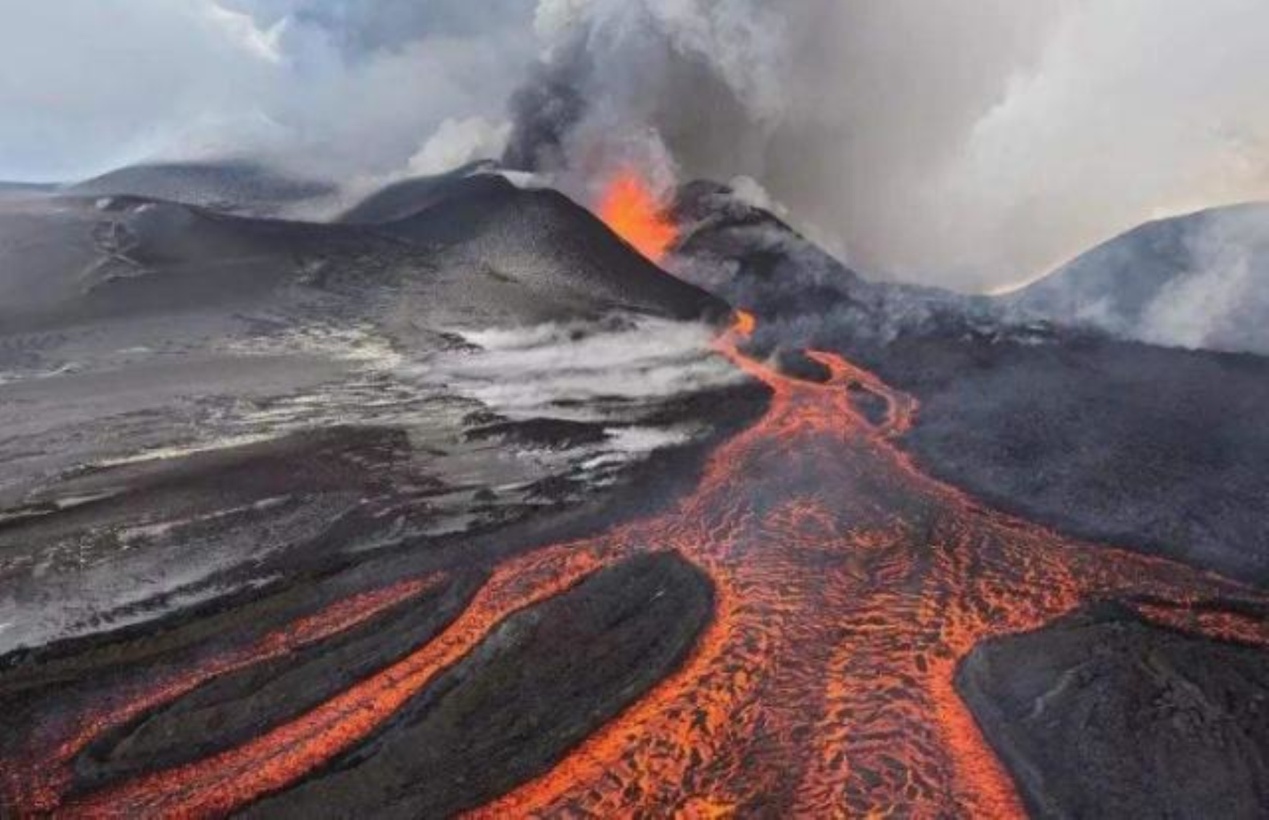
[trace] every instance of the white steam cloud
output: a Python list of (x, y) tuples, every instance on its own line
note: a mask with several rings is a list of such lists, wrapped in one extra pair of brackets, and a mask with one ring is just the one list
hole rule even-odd
[(1215, 215), (1199, 230), (1185, 239), (1190, 265), (1181, 275), (1168, 282), (1144, 310), (1138, 332), (1140, 338), (1146, 341), (1195, 349), (1217, 349), (1254, 352), (1269, 355), (1269, 330), (1263, 322), (1269, 313), (1269, 215), (1265, 210), (1232, 209)]
[[(1097, 242), (1152, 217), (1269, 195), (1269, 106), (1264, 105), (1263, 78), (1269, 75), (1269, 6), (1260, 0), (798, 0), (430, 0), (144, 0), (0, 1), (0, 176), (66, 177), (156, 155), (269, 150), (339, 178), (428, 171), (501, 147), (515, 118), (510, 154), (549, 171), (574, 194), (585, 197), (617, 163), (637, 164), (662, 186), (693, 177), (749, 178), (797, 224), (866, 271), (968, 290), (988, 290), (1035, 277)], [(507, 104), (519, 88), (521, 106)]]
[(526, 328), (465, 332), (466, 340), (479, 346), (483, 352), (427, 364), (430, 377), (444, 380), (450, 388), (479, 401), (510, 418), (554, 418), (589, 421), (613, 404), (626, 413), (633, 406), (656, 406), (665, 399), (719, 388), (743, 382), (744, 376), (709, 348), (712, 331), (700, 324), (643, 318), (596, 332), (591, 327), (548, 324)]

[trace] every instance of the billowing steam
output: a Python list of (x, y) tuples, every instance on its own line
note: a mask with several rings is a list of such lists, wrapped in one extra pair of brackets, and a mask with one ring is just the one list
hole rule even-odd
[(1147, 306), (1142, 317), (1140, 335), (1144, 340), (1193, 348), (1204, 348), (1254, 352), (1269, 355), (1269, 330), (1263, 322), (1269, 315), (1269, 210), (1233, 209), (1211, 216), (1201, 228), (1185, 238), (1190, 264), (1184, 274), (1169, 282)]
[(617, 167), (634, 166), (658, 188), (695, 177), (747, 178), (746, 189), (787, 209), (789, 220), (865, 271), (920, 282), (984, 291), (1033, 278), (1099, 241), (1150, 218), (1269, 194), (1269, 111), (1261, 94), (1269, 57), (1261, 42), (1269, 12), (1262, 0), (973, 0), (959, 4), (932, 0), (465, 0), (358, 2), (351, 0), (131, 0), (57, 5), (1, 0), (0, 176), (67, 176), (149, 156), (255, 149), (340, 179), (421, 173), (505, 148), (510, 164), (552, 174), (556, 183), (590, 202)]
[(108, 3), (81, 0), (53, 3), (0, 0), (0, 179), (71, 180), (139, 161), (254, 155), (300, 172), (342, 180), (430, 171), (439, 162), (500, 153), (507, 129), (506, 102), (540, 52), (531, 28), (535, 0), (373, 0), (124, 0)]

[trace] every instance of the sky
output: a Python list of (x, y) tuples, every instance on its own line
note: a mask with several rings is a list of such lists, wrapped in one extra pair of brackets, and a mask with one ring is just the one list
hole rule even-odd
[(747, 190), (761, 190), (795, 224), (858, 267), (877, 275), (987, 292), (1035, 277), (1099, 241), (1155, 217), (1269, 196), (1269, 4), (1254, 0), (681, 0), (0, 0), (0, 179), (72, 180), (144, 160), (260, 156), (306, 174), (350, 182), (433, 172), (481, 156), (499, 155), (510, 140), (569, 193), (586, 200), (618, 166), (631, 165), (664, 188), (690, 178), (743, 179)]

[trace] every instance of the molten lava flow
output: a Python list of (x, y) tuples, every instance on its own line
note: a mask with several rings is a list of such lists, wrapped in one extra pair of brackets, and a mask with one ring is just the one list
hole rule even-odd
[(0, 782), (9, 801), (32, 813), (45, 813), (58, 807), (71, 779), (70, 767), (74, 757), (104, 733), (150, 710), (172, 702), (210, 680), (283, 656), (354, 628), (377, 616), (442, 585), (446, 579), (444, 575), (437, 574), (399, 582), (390, 586), (354, 595), (291, 623), (287, 628), (267, 633), (252, 644), (230, 651), (186, 672), (157, 676), (147, 675), (140, 685), (114, 693), (96, 708), (81, 715), (69, 725), (60, 727), (61, 737), (45, 741), (53, 751), (43, 759), (33, 758), (25, 766), (3, 761)]
[(608, 186), (599, 203), (599, 216), (615, 233), (653, 262), (660, 262), (678, 237), (677, 229), (644, 181), (633, 171), (627, 170), (620, 173)]
[[(718, 344), (720, 352), (773, 391), (772, 405), (760, 422), (713, 453), (697, 489), (667, 513), (620, 526), (600, 536), (532, 551), (500, 566), (458, 619), (432, 641), (317, 707), (238, 746), (183, 766), (152, 772), (92, 793), (74, 794), (56, 777), (36, 796), (9, 778), (7, 799), (20, 813), (55, 810), (66, 816), (220, 815), (244, 806), (262, 794), (281, 792), (361, 743), (515, 612), (559, 594), (603, 567), (647, 549), (675, 549), (711, 575), (716, 587), (716, 615), (686, 664), (540, 776), (472, 813), (485, 818), (561, 815), (712, 817), (742, 815), (970, 817), (1022, 816), (1015, 790), (952, 686), (956, 663), (983, 639), (1040, 627), (1087, 601), (1112, 597), (1138, 605), (1144, 615), (1202, 633), (1269, 645), (1269, 624), (1203, 602), (1232, 597), (1263, 603), (1263, 594), (1171, 562), (1066, 540), (1043, 528), (982, 508), (969, 497), (922, 474), (891, 440), (912, 425), (917, 403), (837, 355), (810, 354), (832, 373), (825, 385), (794, 381), (744, 357), (737, 347), (754, 325), (743, 315)], [(25, 771), (64, 770), (69, 758), (54, 738), (47, 751), (34, 750)], [(851, 402), (861, 389), (885, 401), (890, 411), (876, 427)], [(125, 712), (155, 708), (152, 694)], [(285, 651), (286, 646), (265, 640), (263, 652)]]

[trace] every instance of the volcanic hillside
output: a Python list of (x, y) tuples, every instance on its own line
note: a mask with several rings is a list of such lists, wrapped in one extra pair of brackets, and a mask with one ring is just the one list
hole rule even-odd
[(488, 165), (381, 190), (331, 224), (265, 219), (108, 189), (87, 197), (32, 190), (0, 199), (0, 425), (0, 711), (0, 814), (72, 816), (894, 816), (1145, 815), (1210, 804), (1229, 817), (1255, 817), (1269, 790), (1269, 753), (1262, 724), (1269, 631), (1269, 432), (1256, 421), (1269, 396), (1269, 363), (1263, 357), (1157, 347), (1027, 318), (1008, 302), (866, 280), (722, 185), (691, 184), (666, 213), (637, 178), (621, 177), (599, 209), (630, 243), (560, 192), (522, 189)]

